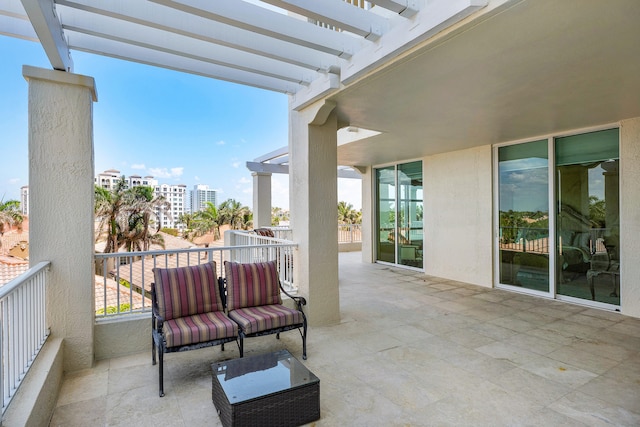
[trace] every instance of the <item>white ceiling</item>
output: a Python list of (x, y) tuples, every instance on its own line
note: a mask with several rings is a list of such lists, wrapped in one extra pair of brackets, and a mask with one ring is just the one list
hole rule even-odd
[[(339, 164), (347, 165), (382, 164), (480, 145), (540, 136), (640, 116), (640, 0), (374, 0), (375, 8), (362, 9), (338, 0), (224, 0), (1, 0), (0, 5), (0, 34), (41, 41), (53, 68), (73, 71), (72, 52), (78, 50), (130, 60), (290, 94), (292, 108), (300, 109), (321, 98), (335, 100), (341, 124), (381, 132), (376, 136), (338, 145)], [(295, 14), (339, 26), (344, 32), (320, 27)]]
[(634, 0), (530, 0), (512, 2), (477, 19), (471, 24), (454, 29), (367, 78), (330, 97), (337, 105), (340, 120), (347, 124), (383, 132), (376, 137), (338, 146), (339, 162), (346, 165), (371, 165), (409, 159), (481, 145), (523, 139), (615, 122), (625, 118), (640, 117), (640, 1)]

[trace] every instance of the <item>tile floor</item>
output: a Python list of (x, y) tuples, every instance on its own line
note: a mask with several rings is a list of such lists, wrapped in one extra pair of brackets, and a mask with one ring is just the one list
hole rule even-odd
[[(358, 253), (340, 254), (341, 323), (335, 326), (310, 328), (307, 367), (321, 379), (321, 419), (311, 425), (325, 426), (640, 426), (640, 320), (610, 312), (498, 290), (492, 290), (380, 265), (361, 264)], [(66, 376), (50, 426), (210, 426), (221, 425), (211, 400), (211, 362), (238, 357), (238, 350), (231, 343), (223, 353), (216, 347), (165, 356), (165, 398), (158, 398), (157, 366), (152, 366), (150, 352), (98, 362), (95, 368)], [(286, 348), (295, 356), (301, 357), (301, 341), (297, 332), (287, 332), (277, 341), (273, 335), (244, 341), (246, 355)]]

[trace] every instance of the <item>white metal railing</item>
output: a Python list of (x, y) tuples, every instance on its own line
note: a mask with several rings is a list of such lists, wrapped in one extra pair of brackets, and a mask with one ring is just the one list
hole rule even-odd
[(218, 277), (224, 277), (224, 261), (251, 262), (277, 261), (281, 282), (286, 290), (294, 293), (298, 291), (293, 284), (292, 258), (296, 245), (289, 241), (273, 239), (267, 242), (249, 243), (237, 242), (235, 246), (135, 252), (110, 253), (106, 254), (96, 253), (96, 281), (95, 285), (96, 303), (96, 319), (103, 319), (114, 315), (151, 312), (151, 284), (154, 279), (152, 268), (169, 268), (201, 264), (215, 260)]
[(46, 297), (47, 275), (49, 270), (50, 262), (42, 262), (28, 270), (23, 274), (4, 285), (0, 289), (0, 382), (2, 386), (0, 393), (3, 414), (17, 391), (24, 378), (50, 333), (46, 320)]
[[(358, 243), (362, 241), (362, 224), (338, 224), (338, 243)], [(291, 228), (283, 226), (276, 226), (272, 227), (262, 227), (271, 230), (274, 234), (274, 238), (284, 240), (292, 241), (293, 237), (292, 236), (293, 233)], [(239, 233), (246, 233), (248, 232), (236, 231)]]
[(362, 228), (361, 224), (340, 224), (338, 227), (338, 243), (354, 243), (362, 241)]

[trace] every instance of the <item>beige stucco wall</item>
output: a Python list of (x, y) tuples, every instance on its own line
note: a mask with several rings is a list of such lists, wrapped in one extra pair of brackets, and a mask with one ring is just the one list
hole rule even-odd
[(488, 287), (492, 286), (492, 152), (490, 144), (470, 149), (446, 153), (423, 158), (424, 218), (424, 228), (425, 232), (424, 247), (425, 273), (431, 275)]
[(31, 266), (42, 261), (51, 261), (51, 270), (47, 287), (47, 321), (51, 331), (51, 338), (64, 340), (64, 371), (87, 368), (93, 365), (94, 284), (94, 218), (93, 214), (94, 196), (93, 120), (93, 103), (96, 99), (95, 83), (91, 77), (32, 67), (24, 66), (23, 73), (29, 84), (28, 104), (29, 116), (30, 253)]
[(620, 221), (621, 227), (620, 244), (621, 248), (620, 255), (621, 281), (620, 293), (621, 301), (621, 312), (629, 316), (640, 317), (640, 264), (638, 260), (640, 252), (640, 196), (640, 118), (621, 121), (620, 134), (620, 194)]
[(118, 357), (141, 352), (148, 351), (150, 364), (151, 362), (151, 313), (140, 315), (128, 315), (115, 319), (110, 319), (95, 324), (95, 359), (99, 360)]

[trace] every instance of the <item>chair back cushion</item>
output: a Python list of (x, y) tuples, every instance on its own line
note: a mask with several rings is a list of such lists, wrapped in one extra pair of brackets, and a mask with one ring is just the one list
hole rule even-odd
[(225, 261), (225, 272), (227, 284), (227, 310), (231, 311), (239, 308), (278, 304), (282, 303), (280, 292), (278, 272), (275, 261), (260, 263), (241, 263)]
[(215, 260), (201, 265), (173, 268), (153, 268), (157, 301), (160, 316), (167, 320), (204, 313), (219, 311), (224, 311), (217, 282)]

